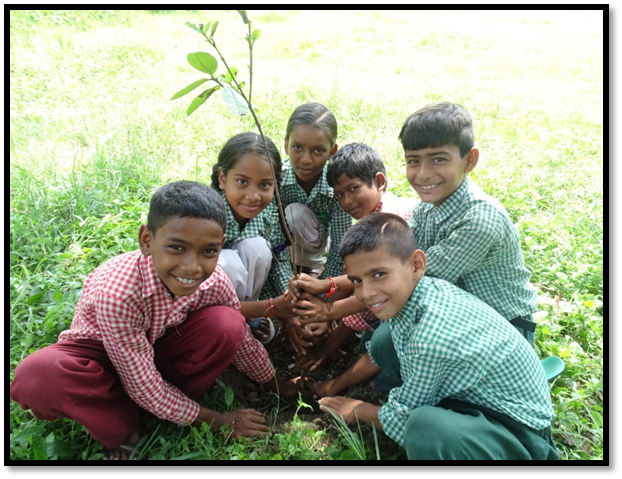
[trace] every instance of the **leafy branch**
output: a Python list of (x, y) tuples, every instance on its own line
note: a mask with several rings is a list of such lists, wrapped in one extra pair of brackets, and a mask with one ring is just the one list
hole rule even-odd
[[(226, 70), (225, 74), (216, 75), (218, 68), (218, 60), (212, 55), (206, 52), (197, 52), (188, 54), (187, 59), (189, 64), (196, 69), (209, 75), (209, 78), (202, 78), (183, 88), (172, 96), (170, 100), (175, 100), (189, 93), (208, 81), (217, 84), (206, 89), (194, 98), (187, 110), (187, 115), (191, 114), (204, 103), (218, 90), (222, 90), (223, 99), (231, 111), (238, 116), (244, 116), (250, 113), (253, 118), (263, 142), (266, 153), (269, 155), (268, 145), (258, 117), (252, 103), (253, 46), (260, 36), (260, 30), (252, 30), (252, 24), (245, 10), (237, 10), (248, 29), (245, 39), (249, 47), (249, 93), (247, 97), (244, 91), (245, 83), (238, 81), (237, 76), (239, 69), (229, 66), (214, 38), (215, 33), (218, 25), (218, 21), (210, 22), (204, 25), (187, 22), (186, 25), (203, 36), (207, 42), (213, 47)], [(269, 161), (271, 172), (275, 186), (275, 193), (279, 214), (287, 237), (292, 247), (291, 259), (293, 271), (296, 271), (295, 242), (289, 231), (284, 212), (274, 169), (273, 162)]]
[[(269, 157), (268, 145), (259, 120), (251, 102), (252, 95), (253, 53), (253, 46), (260, 36), (260, 30), (252, 30), (252, 24), (245, 10), (237, 10), (248, 30), (245, 38), (249, 47), (249, 93), (247, 98), (244, 91), (245, 82), (239, 82), (237, 77), (238, 69), (234, 67), (230, 67), (216, 43), (214, 37), (219, 21), (196, 25), (188, 21), (186, 25), (203, 36), (207, 42), (213, 47), (226, 70), (224, 75), (216, 75), (218, 67), (218, 60), (212, 55), (206, 52), (197, 52), (188, 54), (187, 59), (189, 64), (196, 69), (209, 75), (209, 78), (203, 78), (192, 83), (173, 95), (172, 100), (182, 97), (207, 82), (212, 82), (217, 84), (206, 89), (193, 99), (187, 111), (187, 115), (191, 114), (204, 103), (218, 90), (222, 90), (223, 97), (230, 110), (238, 116), (246, 116), (250, 111), (263, 142), (266, 153)], [(275, 186), (275, 194), (280, 218), (286, 235), (291, 245), (290, 259), (293, 273), (298, 277), (296, 258), (296, 243), (289, 230), (284, 212), (273, 164), (269, 158), (269, 163)], [(302, 369), (300, 382), (303, 387), (306, 371)]]

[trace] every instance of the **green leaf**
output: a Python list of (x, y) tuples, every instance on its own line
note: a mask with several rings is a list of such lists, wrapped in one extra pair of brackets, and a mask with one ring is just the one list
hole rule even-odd
[(261, 32), (258, 28), (257, 30), (253, 31), (251, 36), (253, 40), (254, 41), (258, 40), (260, 36)]
[(249, 109), (247, 104), (243, 97), (236, 91), (229, 87), (225, 86), (222, 92), (223, 98), (225, 102), (229, 108), (235, 115), (240, 116), (244, 116), (249, 114)]
[(201, 28), (193, 23), (189, 22), (186, 22), (185, 25), (194, 30), (198, 32), (198, 33), (202, 33)]
[(599, 427), (603, 427), (604, 422), (601, 414), (595, 411), (591, 411), (592, 416), (595, 422)]
[(174, 100), (183, 96), (190, 92), (196, 88), (200, 85), (209, 80), (205, 78), (196, 81), (185, 87), (181, 90), (174, 94), (171, 98), (171, 100)]
[(233, 402), (234, 398), (234, 394), (232, 389), (228, 386), (225, 391), (224, 396), (225, 403), (227, 407), (230, 407)]
[(53, 299), (57, 302), (61, 302), (63, 299), (63, 295), (61, 291), (57, 289), (57, 290), (54, 291), (53, 295)]
[(245, 10), (237, 10), (237, 11), (240, 15), (242, 18), (242, 19), (245, 24), (249, 24), (251, 23)]
[(218, 25), (218, 21), (214, 21), (216, 22), (213, 22), (211, 29), (210, 37), (213, 37), (215, 33), (216, 29)]
[(211, 23), (212, 22), (208, 22), (204, 27), (203, 25), (202, 32), (204, 34), (209, 30)]
[(219, 85), (208, 90), (206, 90), (196, 97), (191, 103), (187, 111), (188, 116), (191, 114), (209, 98), (216, 90), (220, 89)]
[(204, 52), (188, 53), (187, 57), (189, 64), (198, 70), (204, 73), (207, 73), (211, 75), (215, 73), (217, 69), (218, 63), (215, 57), (208, 53)]
[[(231, 67), (226, 73), (224, 79), (225, 82), (229, 84), (233, 81), (233, 78), (236, 78), (239, 70), (237, 68), (233, 67)], [(232, 75), (230, 74), (229, 70), (231, 71)]]

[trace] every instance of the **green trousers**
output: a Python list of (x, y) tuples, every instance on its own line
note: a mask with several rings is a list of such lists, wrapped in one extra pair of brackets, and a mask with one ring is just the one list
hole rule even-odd
[[(508, 416), (487, 408), (448, 398), (433, 406), (422, 406), (412, 410), (405, 425), (405, 435), (404, 446), (408, 459), (417, 460), (559, 460), (559, 456), (552, 438), (550, 427), (542, 430), (536, 430), (514, 420)], [(392, 341), (388, 322), (383, 322), (371, 336), (370, 351), (382, 370), (374, 380), (380, 389), (389, 390), (402, 384), (399, 361)]]

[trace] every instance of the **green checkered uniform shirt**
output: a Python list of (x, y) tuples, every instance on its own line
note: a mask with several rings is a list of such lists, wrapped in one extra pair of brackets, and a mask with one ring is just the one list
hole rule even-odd
[(277, 206), (273, 201), (256, 216), (248, 221), (242, 230), (233, 215), (231, 208), (222, 191), (220, 193), (223, 198), (225, 204), (227, 223), (225, 232), (226, 236), (224, 247), (225, 249), (230, 248), (236, 242), (253, 237), (260, 236), (266, 239), (272, 248), (280, 239), (282, 234), (279, 222)]
[(420, 248), (426, 254), (427, 262), (426, 275), (444, 279), (473, 294), (491, 306), (508, 320), (534, 313), (537, 309), (537, 292), (529, 282), (530, 272), (525, 266), (517, 231), (503, 206), (496, 200), (485, 193), (467, 178), (455, 193), (437, 207), (429, 203), (422, 203), (416, 206), (409, 222)]
[[(399, 444), (404, 446), (404, 429), (411, 410), (421, 406), (434, 406), (445, 398), (452, 398), (494, 410), (536, 430), (549, 427), (554, 416), (547, 380), (539, 359), (530, 345), (512, 325), (486, 304), (463, 290), (443, 280), (424, 276), (403, 308), (390, 322), (391, 335), (399, 361), (403, 385), (390, 391), (386, 404), (381, 407), (378, 414), (385, 433)], [(370, 353), (371, 362), (377, 363)]]
[[(328, 184), (326, 178), (326, 165), (317, 183), (309, 195), (298, 184), (294, 171), (288, 159), (283, 165), (283, 178), (279, 189), (284, 209), (288, 205), (295, 202), (307, 205), (314, 213), (318, 220), (320, 241), (330, 237), (330, 245), (326, 264), (321, 278), (340, 276), (344, 266), (339, 254), (339, 247), (344, 234), (352, 224), (352, 218), (341, 208), (338, 200), (334, 197), (332, 188)], [(287, 288), (289, 279), (293, 276), (293, 272), (288, 252), (285, 250), (278, 255), (278, 267), (273, 266), (266, 285), (262, 293), (262, 297), (273, 297), (282, 294)]]

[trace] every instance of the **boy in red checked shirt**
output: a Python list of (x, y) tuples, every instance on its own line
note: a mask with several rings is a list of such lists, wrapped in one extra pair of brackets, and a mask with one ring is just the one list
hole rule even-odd
[(147, 224), (139, 227), (140, 250), (120, 255), (100, 265), (87, 279), (70, 328), (60, 334), (58, 342), (32, 353), (17, 367), (10, 388), (10, 397), (24, 409), (30, 409), (37, 419), (69, 418), (83, 424), (95, 440), (104, 444), (107, 459), (128, 459), (140, 436), (139, 417), (141, 408), (158, 417), (178, 424), (199, 426), (203, 421), (215, 428), (230, 425), (233, 438), (267, 434), (269, 430), (261, 413), (251, 408), (222, 413), (201, 405), (195, 400), (207, 390), (231, 363), (252, 379), (287, 397), (298, 395), (297, 380), (286, 382), (275, 373), (265, 349), (253, 336), (240, 311), (240, 304), (232, 284), (217, 263), (224, 240), (226, 218), (223, 200), (215, 190), (196, 182), (178, 181), (164, 186), (156, 191), (151, 201)]

